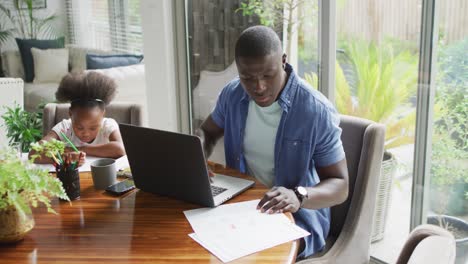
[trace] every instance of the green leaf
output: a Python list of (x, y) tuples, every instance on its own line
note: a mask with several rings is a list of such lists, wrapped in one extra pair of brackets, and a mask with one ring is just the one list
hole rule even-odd
[(50, 198), (55, 197), (59, 197), (68, 200), (67, 196), (60, 181), (55, 177), (49, 174), (47, 169), (46, 171), (35, 166), (29, 161), (21, 161), (16, 152), (10, 148), (0, 149), (0, 205), (0, 209), (4, 209), (12, 206), (16, 207), (19, 212), (27, 213), (31, 212), (30, 206), (35, 207), (42, 203), (49, 212), (54, 212), (50, 203)]
[(28, 152), (30, 144), (39, 140), (42, 138), (42, 120), (37, 113), (33, 112), (29, 112), (22, 109), (19, 105), (15, 104), (15, 107), (4, 107), (6, 110), (2, 117), (4, 121), (4, 125), (7, 131), (7, 136), (10, 144), (15, 143), (20, 143), (23, 148), (23, 152)]

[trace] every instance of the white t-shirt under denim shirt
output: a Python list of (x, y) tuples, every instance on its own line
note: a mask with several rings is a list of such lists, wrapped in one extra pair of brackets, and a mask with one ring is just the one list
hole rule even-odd
[(258, 106), (253, 100), (250, 100), (249, 105), (245, 129), (245, 133), (243, 145), (244, 153), (249, 173), (269, 188), (273, 187), (274, 183), (274, 151), (276, 135), (282, 113), (282, 109), (276, 100), (272, 105), (265, 107)]
[(101, 126), (97, 135), (95, 139), (91, 143), (83, 142), (75, 135), (72, 127), (72, 123), (71, 119), (65, 119), (59, 123), (55, 125), (52, 129), (59, 137), (60, 140), (65, 142), (66, 140), (62, 136), (60, 132), (63, 132), (72, 142), (76, 147), (81, 147), (91, 145), (96, 145), (109, 143), (109, 137), (111, 133), (118, 129), (118, 124), (114, 119), (110, 118), (103, 118)]

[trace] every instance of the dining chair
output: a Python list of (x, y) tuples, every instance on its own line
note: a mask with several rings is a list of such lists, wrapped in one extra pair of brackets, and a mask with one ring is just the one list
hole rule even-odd
[[(116, 102), (109, 104), (106, 108), (106, 112), (105, 116), (111, 118), (115, 119), (119, 123), (124, 123), (139, 126), (145, 126), (146, 124), (145, 118), (143, 113), (142, 106), (138, 104), (128, 103), (120, 103)], [(49, 103), (44, 107), (43, 116), (43, 132), (45, 136), (53, 127), (55, 125), (64, 119), (69, 118), (69, 110), (70, 104), (66, 103), (62, 104), (53, 103)]]
[(369, 251), (375, 203), (384, 150), (385, 129), (383, 125), (364, 119), (356, 117), (340, 115), (342, 133), (341, 137), (347, 162), (349, 177), (349, 194), (345, 203), (331, 207), (331, 226), (324, 250), (298, 262), (302, 264), (309, 263), (351, 263), (356, 264), (369, 263), (370, 257)]

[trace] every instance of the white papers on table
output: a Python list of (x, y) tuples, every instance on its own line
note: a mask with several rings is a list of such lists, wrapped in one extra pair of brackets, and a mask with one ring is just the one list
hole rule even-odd
[[(90, 156), (86, 156), (85, 161), (83, 165), (79, 167), (79, 171), (82, 172), (87, 172), (91, 171), (91, 163), (96, 160), (101, 159), (101, 157)], [(127, 168), (129, 167), (129, 163), (126, 155), (116, 159), (116, 166), (117, 170)], [(55, 167), (51, 164), (36, 164), (34, 165), (40, 168), (49, 170), (51, 172), (55, 172)], [(22, 157), (23, 161), (28, 159), (28, 153), (24, 153), (23, 152)]]
[(301, 238), (310, 234), (310, 233), (295, 225), (283, 214), (268, 214), (262, 213), (256, 209), (259, 200), (223, 205), (216, 208), (204, 208), (186, 211), (183, 212), (191, 225), (195, 233), (189, 234), (189, 236), (217, 257), (223, 262), (227, 262), (280, 244)]

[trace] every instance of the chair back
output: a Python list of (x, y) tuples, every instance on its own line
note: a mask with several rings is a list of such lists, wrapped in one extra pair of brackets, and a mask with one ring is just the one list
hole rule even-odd
[(299, 263), (368, 263), (370, 258), (369, 252), (374, 210), (377, 190), (384, 150), (385, 132), (385, 127), (372, 121), (356, 117), (342, 115), (340, 123), (342, 130), (342, 135), (341, 137), (347, 161), (349, 180), (349, 194), (347, 200), (343, 203), (335, 206), (331, 208), (331, 224), (330, 231), (324, 250)]
[[(124, 123), (138, 126), (142, 126), (146, 125), (144, 120), (144, 114), (141, 105), (137, 104), (127, 103), (112, 103), (106, 107), (106, 112), (105, 116), (111, 118), (115, 119), (119, 123)], [(43, 113), (43, 130), (44, 136), (58, 123), (65, 119), (69, 118), (69, 110), (70, 104), (67, 103), (63, 104), (50, 103), (45, 106)]]
[[(448, 264), (455, 263), (456, 259), (456, 241), (452, 234), (443, 228), (433, 225), (424, 224), (417, 227), (411, 232), (404, 245), (397, 260), (396, 264), (437, 264), (441, 263)], [(459, 263), (466, 263), (461, 258)]]
[[(343, 203), (331, 208), (331, 226), (330, 235), (334, 237), (338, 237), (342, 230), (343, 226), (348, 214), (353, 200), (356, 202), (363, 202), (362, 198), (366, 196), (371, 199), (375, 199), (378, 179), (380, 174), (381, 162), (383, 157), (384, 133), (384, 127), (369, 120), (351, 116), (341, 115), (340, 126), (342, 129), (342, 135), (341, 137), (347, 161), (349, 180), (349, 194), (347, 200)], [(372, 210), (366, 210), (371, 219), (374, 206), (374, 201), (372, 204)], [(368, 184), (373, 184), (372, 188), (366, 190)], [(372, 193), (362, 193), (366, 191)], [(372, 228), (370, 224), (369, 230)]]

